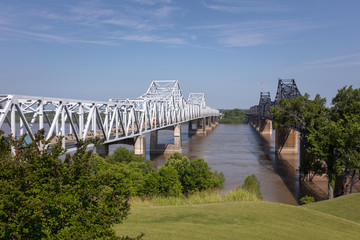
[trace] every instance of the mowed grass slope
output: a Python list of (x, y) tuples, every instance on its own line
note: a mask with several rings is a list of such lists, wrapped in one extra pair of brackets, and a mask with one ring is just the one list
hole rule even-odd
[[(355, 222), (360, 223), (360, 193), (355, 193), (336, 198), (332, 200), (328, 200), (314, 203), (302, 206), (303, 207), (308, 209), (315, 210), (342, 218), (350, 220)], [(360, 235), (359, 238), (360, 240)]]
[(141, 233), (145, 233), (144, 239), (357, 239), (360, 235), (360, 224), (315, 210), (282, 204), (269, 202), (255, 201), (257, 202), (231, 202), (195, 205), (165, 206), (141, 207), (133, 207), (130, 215), (126, 221), (122, 224), (114, 226), (118, 236), (128, 235), (134, 237)]

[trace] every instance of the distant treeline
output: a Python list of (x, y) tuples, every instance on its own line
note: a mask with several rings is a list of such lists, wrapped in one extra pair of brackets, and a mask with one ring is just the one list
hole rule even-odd
[(248, 122), (248, 118), (246, 114), (247, 113), (250, 111), (248, 109), (242, 110), (244, 109), (239, 109), (235, 108), (237, 109), (229, 110), (221, 109), (220, 111), (223, 115), (222, 120), (221, 118), (220, 123), (244, 123), (244, 124)]

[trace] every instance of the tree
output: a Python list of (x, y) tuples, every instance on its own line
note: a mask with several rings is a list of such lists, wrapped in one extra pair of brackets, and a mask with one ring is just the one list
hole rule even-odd
[[(61, 147), (61, 139), (51, 150), (39, 149), (38, 142), (46, 146), (51, 140), (45, 141), (43, 129), (35, 137), (35, 141), (25, 146), (24, 140), (25, 136), (18, 140), (0, 135), (0, 239), (114, 239), (115, 235), (111, 227), (114, 223), (120, 223), (127, 215), (129, 211), (129, 205), (127, 199), (128, 195), (126, 191), (120, 192), (105, 180), (99, 174), (100, 159), (91, 151), (86, 151), (87, 143), (78, 143), (76, 153), (67, 155), (63, 161), (59, 157), (66, 152)], [(98, 139), (91, 142), (97, 145)], [(15, 154), (11, 154), (13, 149)]]
[(283, 125), (295, 127), (299, 130), (305, 146), (307, 154), (300, 167), (300, 171), (305, 175), (318, 175), (325, 174), (328, 179), (329, 193), (329, 199), (334, 197), (335, 182), (338, 177), (347, 173), (356, 171), (360, 166), (360, 89), (353, 89), (352, 86), (341, 88), (331, 102), (333, 106), (329, 109), (325, 107), (325, 100), (318, 95), (310, 102), (309, 95), (289, 100), (282, 99), (280, 106), (277, 106), (272, 109), (273, 118), (276, 122), (275, 126), (283, 126)]

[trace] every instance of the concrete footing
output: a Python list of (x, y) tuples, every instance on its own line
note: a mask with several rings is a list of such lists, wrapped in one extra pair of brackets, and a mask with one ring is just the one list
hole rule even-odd
[(298, 141), (298, 133), (296, 130), (288, 128), (283, 128), (281, 129), (276, 129), (275, 142), (275, 148), (278, 153), (284, 152), (291, 152), (293, 153), (298, 152), (298, 146), (299, 148)]
[(138, 136), (134, 138), (134, 153), (137, 155), (143, 155), (145, 159), (146, 157), (146, 137), (144, 136)]
[(172, 154), (176, 152), (181, 153), (182, 153), (181, 136), (181, 126), (182, 125), (178, 124), (170, 128), (174, 131), (174, 144), (159, 144), (158, 141), (158, 131), (160, 130), (152, 131), (150, 134), (150, 154)]
[(260, 119), (258, 129), (259, 132), (265, 134), (272, 134), (272, 121), (267, 119)]
[(102, 144), (104, 145), (97, 146), (96, 149), (96, 153), (101, 157), (105, 158), (109, 153), (109, 145), (107, 144)]
[[(299, 151), (299, 146), (298, 133), (296, 130), (289, 128), (283, 128), (281, 129), (276, 129), (275, 134), (275, 148), (278, 153), (295, 153)], [(252, 115), (254, 116), (249, 116), (249, 124), (257, 131), (262, 134), (272, 134), (272, 122), (271, 120), (259, 117)]]

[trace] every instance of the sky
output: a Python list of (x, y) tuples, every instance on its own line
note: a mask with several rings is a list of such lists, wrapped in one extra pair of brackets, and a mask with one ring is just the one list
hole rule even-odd
[(72, 0), (0, 0), (0, 93), (77, 99), (106, 101), (111, 98), (135, 98), (145, 93), (152, 80), (178, 80), (183, 94), (186, 98), (190, 92), (205, 92), (207, 104), (211, 107), (224, 109), (237, 108), (248, 108), (259, 103), (260, 91), (269, 91), (274, 100), (279, 79), (294, 79), (301, 93), (308, 93), (313, 97), (318, 93), (327, 99), (329, 104), (340, 88), (351, 85), (356, 88), (360, 88), (360, 0), (307, 0), (299, 1), (277, 0)]

